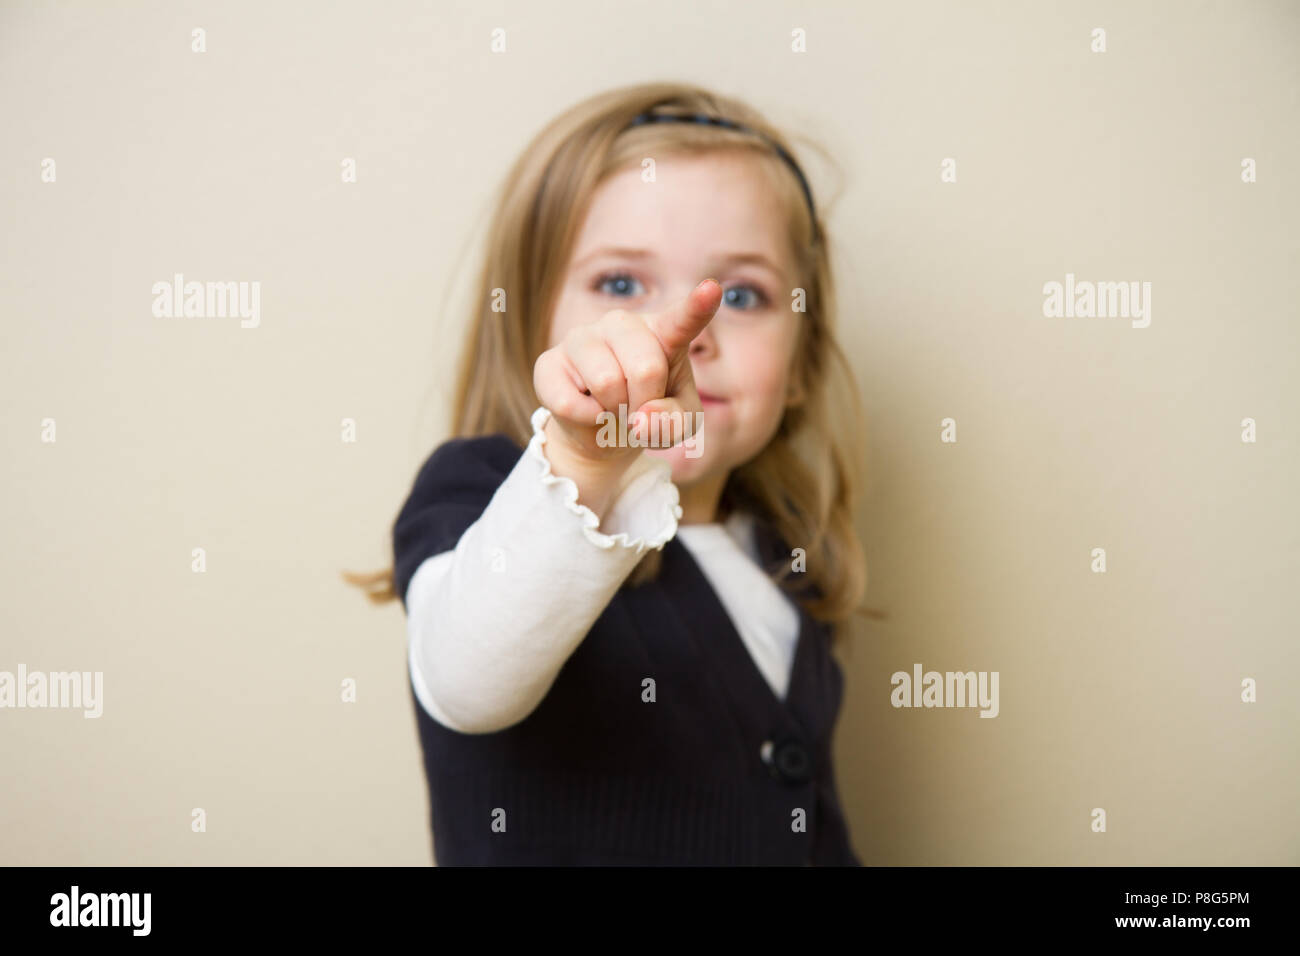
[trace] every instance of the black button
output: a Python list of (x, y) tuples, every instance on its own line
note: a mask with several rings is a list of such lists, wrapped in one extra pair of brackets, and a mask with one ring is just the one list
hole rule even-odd
[(790, 737), (775, 741), (764, 741), (761, 753), (764, 761), (768, 763), (774, 776), (791, 783), (805, 783), (812, 778), (812, 762), (807, 749), (800, 739)]

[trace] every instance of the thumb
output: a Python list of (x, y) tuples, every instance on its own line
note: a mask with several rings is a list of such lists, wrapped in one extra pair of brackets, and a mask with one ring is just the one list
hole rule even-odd
[(690, 344), (711, 321), (721, 303), (722, 293), (720, 284), (714, 279), (705, 279), (681, 302), (647, 319), (647, 324), (656, 335), (670, 360), (685, 353)]
[(693, 400), (684, 397), (667, 397), (654, 400), (643, 404), (632, 419), (632, 432), (644, 447), (668, 448), (681, 443), (698, 435), (703, 425), (703, 416), (699, 409), (698, 397)]

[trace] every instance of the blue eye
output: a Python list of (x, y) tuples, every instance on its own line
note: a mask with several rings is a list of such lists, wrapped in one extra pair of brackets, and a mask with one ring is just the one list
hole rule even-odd
[[(767, 297), (756, 286), (745, 284), (732, 287), (724, 291), (723, 304), (733, 308), (744, 310), (751, 310), (762, 307), (768, 304)], [(752, 295), (747, 298), (743, 293), (747, 291)], [(733, 292), (740, 295), (733, 296)], [(747, 307), (746, 302), (751, 303)]]
[(597, 291), (605, 291), (606, 283), (611, 283), (614, 291), (609, 291), (608, 294), (623, 297), (634, 296), (645, 293), (643, 288), (640, 293), (631, 291), (631, 287), (640, 287), (639, 281), (626, 273), (615, 272), (602, 275), (597, 280), (595, 287)]

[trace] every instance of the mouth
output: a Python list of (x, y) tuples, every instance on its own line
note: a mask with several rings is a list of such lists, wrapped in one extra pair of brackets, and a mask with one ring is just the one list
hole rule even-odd
[(699, 397), (703, 406), (727, 404), (727, 399), (702, 391), (698, 391)]

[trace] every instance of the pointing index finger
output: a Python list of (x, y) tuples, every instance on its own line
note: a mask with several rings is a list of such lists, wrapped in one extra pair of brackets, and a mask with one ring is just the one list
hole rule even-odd
[(650, 324), (658, 337), (666, 353), (670, 358), (684, 351), (713, 318), (721, 302), (722, 290), (717, 280), (711, 278), (703, 281), (681, 302), (655, 316)]

